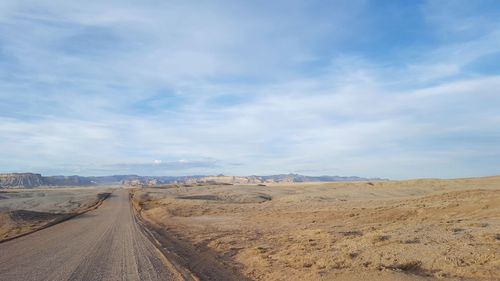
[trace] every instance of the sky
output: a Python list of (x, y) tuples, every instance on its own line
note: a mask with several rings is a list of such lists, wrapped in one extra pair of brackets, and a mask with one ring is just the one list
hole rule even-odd
[(445, 178), (494, 175), (500, 174), (500, 1), (365, 1), (361, 0), (329, 1), (134, 1), (0, 0), (0, 172), (36, 172), (48, 175), (106, 175), (115, 174), (172, 175), (214, 174), (241, 175), (289, 173), (312, 175), (350, 175), (399, 179), (429, 177)]

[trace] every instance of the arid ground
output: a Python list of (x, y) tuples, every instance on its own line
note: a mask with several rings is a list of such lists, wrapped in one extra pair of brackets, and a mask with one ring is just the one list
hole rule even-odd
[(139, 281), (192, 280), (183, 277), (183, 273), (165, 259), (157, 248), (147, 236), (147, 232), (137, 223), (130, 203), (128, 190), (117, 188), (97, 208), (93, 208), (77, 216), (24, 236), (0, 243), (0, 280), (17, 281), (82, 281), (97, 280), (106, 281), (116, 280)]
[(102, 200), (106, 190), (90, 188), (83, 189), (71, 188), (65, 189), (42, 189), (10, 190), (0, 191), (0, 241), (8, 239), (22, 235), (71, 217), (95, 206)]
[(295, 184), (264, 186), (172, 186), (164, 188), (136, 189), (134, 193), (134, 200), (143, 217), (174, 239), (195, 245), (196, 250), (207, 254), (250, 279), (261, 280), (500, 280), (500, 177), (448, 180), (425, 180), (343, 183)]

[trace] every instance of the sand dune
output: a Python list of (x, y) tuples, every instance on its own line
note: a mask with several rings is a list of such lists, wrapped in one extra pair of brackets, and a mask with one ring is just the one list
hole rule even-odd
[(500, 280), (500, 177), (472, 179), (442, 180), (433, 179), (404, 181), (255, 186), (210, 186), (136, 190), (134, 198), (143, 210), (143, 216), (166, 230), (169, 235), (188, 241), (201, 249), (209, 249), (213, 255), (250, 278), (257, 280), (353, 280), (481, 280)]

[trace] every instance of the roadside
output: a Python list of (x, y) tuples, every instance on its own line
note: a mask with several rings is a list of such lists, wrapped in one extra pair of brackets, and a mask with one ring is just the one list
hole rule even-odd
[(108, 198), (112, 191), (92, 190), (68, 189), (62, 190), (38, 190), (11, 191), (2, 191), (0, 194), (1, 198), (0, 203), (0, 243), (21, 237), (57, 224), (97, 208)]
[(182, 273), (185, 280), (215, 280), (219, 281), (252, 280), (237, 271), (228, 264), (219, 259), (216, 254), (206, 247), (199, 247), (192, 245), (189, 241), (185, 241), (166, 227), (151, 220), (148, 216), (144, 216), (141, 201), (135, 197), (135, 190), (131, 190), (130, 196), (134, 212), (138, 223), (146, 232), (148, 237), (155, 243), (157, 247), (163, 254), (177, 271)]

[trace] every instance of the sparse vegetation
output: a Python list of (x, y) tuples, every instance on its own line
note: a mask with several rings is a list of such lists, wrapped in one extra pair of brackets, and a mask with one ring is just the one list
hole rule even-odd
[[(252, 279), (259, 280), (336, 280), (357, 280), (376, 277), (380, 280), (405, 280), (406, 276), (411, 276), (411, 280), (425, 280), (429, 277), (456, 280), (497, 280), (500, 248), (500, 226), (498, 221), (500, 194), (499, 186), (500, 177), (493, 178), (450, 180), (424, 180), (393, 182), (378, 182), (375, 186), (367, 182), (351, 183), (305, 184), (262, 186), (207, 186), (178, 189), (163, 189), (141, 205), (145, 216), (169, 228), (169, 232), (204, 249), (209, 249), (219, 258)], [(136, 190), (137, 199), (146, 198), (154, 190)]]

